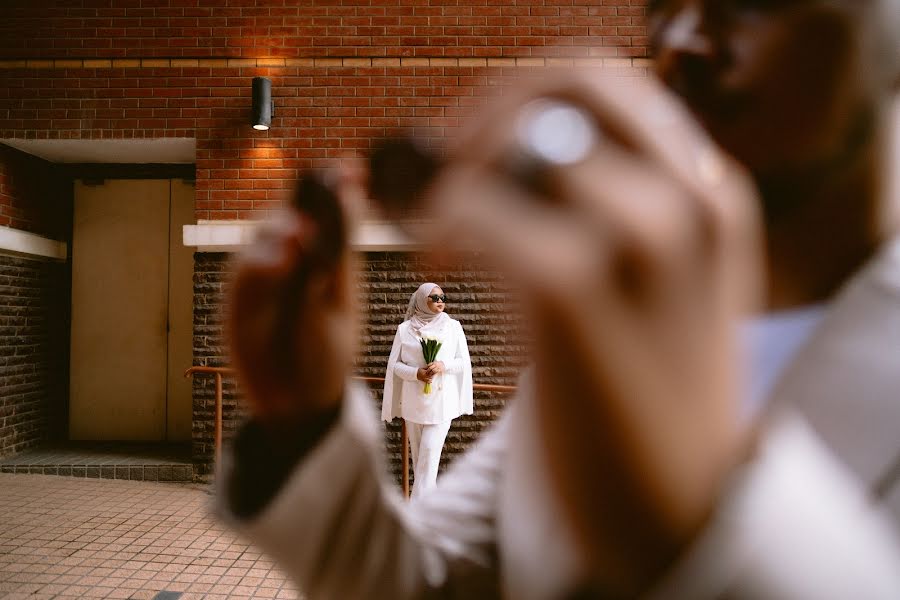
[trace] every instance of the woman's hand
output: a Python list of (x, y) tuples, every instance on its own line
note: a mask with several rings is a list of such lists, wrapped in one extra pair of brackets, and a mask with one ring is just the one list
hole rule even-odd
[(445, 364), (441, 361), (436, 361), (431, 363), (427, 366), (427, 370), (430, 376), (434, 376), (440, 373), (445, 372)]
[[(505, 97), (464, 135), (449, 166), (436, 181), (430, 201), (443, 235), (436, 238), (439, 246), (472, 241), (519, 287), (533, 332), (537, 407), (540, 418), (539, 442), (546, 453), (554, 489), (591, 572), (603, 574), (629, 596), (664, 567), (705, 521), (731, 468), (741, 459), (749, 437), (738, 425), (735, 331), (738, 320), (761, 300), (761, 238), (751, 182), (706, 137), (687, 112), (652, 80), (604, 81), (596, 72), (566, 71)], [(516, 120), (535, 98), (560, 98), (584, 109), (597, 124), (600, 140), (581, 162), (522, 173)]]
[(427, 383), (431, 382), (433, 377), (428, 368), (419, 368), (417, 371), (417, 380)]
[[(342, 397), (344, 382), (350, 368), (358, 337), (357, 319), (350, 292), (353, 288), (351, 257), (346, 248), (340, 248), (338, 260), (324, 261), (314, 245), (319, 243), (320, 224), (292, 209), (263, 228), (256, 243), (240, 256), (231, 291), (232, 302), (229, 317), (231, 356), (253, 416), (264, 424), (281, 429), (302, 424), (304, 419), (336, 406)], [(346, 168), (336, 189), (343, 209), (360, 195), (359, 179), (352, 170)]]

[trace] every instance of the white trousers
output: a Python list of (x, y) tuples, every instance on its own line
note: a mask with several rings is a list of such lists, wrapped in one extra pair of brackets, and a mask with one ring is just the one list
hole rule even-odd
[(443, 445), (451, 424), (452, 419), (442, 423), (434, 424), (422, 424), (406, 421), (407, 430), (413, 467), (414, 483), (411, 498), (416, 498), (423, 495), (435, 486), (438, 472), (440, 457)]

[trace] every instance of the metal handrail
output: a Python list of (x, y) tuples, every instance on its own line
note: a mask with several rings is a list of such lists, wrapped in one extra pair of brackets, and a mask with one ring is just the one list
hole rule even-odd
[[(236, 373), (233, 368), (225, 367), (193, 366), (185, 370), (184, 377), (190, 377), (195, 374), (214, 375), (215, 379), (215, 397), (214, 434), (215, 460), (217, 464), (221, 453), (222, 431), (223, 395), (222, 380), (224, 376), (232, 376)], [(409, 497), (409, 459), (408, 436), (405, 419), (402, 423), (401, 434), (402, 483), (405, 496)], [(510, 393), (516, 390), (515, 386), (487, 384), (473, 384), (473, 389), (477, 391), (484, 391), (506, 393)], [(384, 377), (375, 377), (353, 376), (354, 380), (370, 383), (384, 383)]]

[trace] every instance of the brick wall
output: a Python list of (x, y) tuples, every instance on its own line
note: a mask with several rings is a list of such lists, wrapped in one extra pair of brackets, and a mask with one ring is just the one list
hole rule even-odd
[[(373, 140), (396, 128), (411, 128), (437, 145), (489, 97), (520, 76), (538, 76), (553, 65), (598, 65), (640, 76), (648, 67), (644, 22), (645, 0), (317, 0), (8, 0), (0, 4), (0, 138), (89, 139), (186, 137), (196, 139), (196, 218), (201, 219), (258, 219), (281, 205), (299, 171), (369, 147)], [(221, 288), (228, 271), (223, 254), (196, 255), (194, 361), (207, 364), (221, 364)], [(454, 309), (469, 333), (489, 347), (501, 344), (502, 333), (481, 333), (480, 326), (506, 317), (494, 295), (502, 286), (484, 270), (459, 270), (429, 276), (448, 286), (448, 292), (472, 299)], [(387, 354), (380, 352), (395, 325), (394, 302), (410, 292), (399, 288), (376, 310), (366, 339), (379, 347), (378, 353), (361, 358), (360, 371), (376, 374)], [(198, 473), (204, 474), (209, 459), (211, 382), (195, 382), (194, 444)], [(401, 286), (425, 277), (428, 265), (387, 257), (369, 262), (382, 270), (367, 271), (366, 285)], [(250, 83), (253, 76), (271, 77), (276, 107), (272, 129), (260, 133), (249, 128)], [(21, 228), (42, 228), (30, 202), (3, 199), (3, 161), (0, 157), (0, 217)], [(479, 397), (480, 414), (451, 431), (448, 455), (464, 445), (498, 408), (499, 399)], [(510, 381), (514, 366), (488, 362), (502, 353), (476, 354), (476, 376)], [(228, 429), (239, 411), (234, 390), (227, 386)]]
[[(220, 61), (214, 66), (171, 66), (180, 62), (168, 59), (159, 67), (59, 68), (0, 68), (0, 117), (0, 138), (32, 137), (62, 139), (193, 137), (197, 142), (196, 218), (201, 219), (253, 219), (267, 216), (269, 210), (280, 205), (300, 169), (325, 165), (332, 159), (367, 149), (374, 140), (399, 127), (418, 128), (419, 136), (437, 141), (453, 133), (462, 120), (474, 113), (487, 97), (534, 67), (517, 66), (514, 59), (299, 59), (296, 66), (260, 67), (268, 61)], [(249, 126), (251, 80), (255, 75), (272, 78), (276, 107), (272, 130), (255, 133)]]
[[(424, 281), (433, 281), (441, 285), (449, 296), (448, 313), (461, 322), (466, 333), (472, 358), (474, 381), (480, 383), (514, 385), (523, 363), (525, 351), (519, 330), (514, 295), (500, 276), (481, 265), (476, 255), (454, 266), (437, 268), (419, 255), (392, 253), (367, 253), (362, 258), (359, 294), (368, 305), (369, 312), (363, 335), (356, 370), (357, 375), (383, 377), (394, 334), (403, 317), (410, 294)], [(194, 300), (194, 358), (196, 364), (224, 366), (222, 313), (228, 276), (231, 271), (226, 253), (199, 253), (195, 255)], [(193, 433), (195, 472), (202, 477), (208, 476), (212, 454), (214, 395), (213, 378), (196, 378), (194, 385), (194, 428)], [(482, 429), (495, 419), (504, 405), (505, 398), (497, 393), (477, 392), (475, 396), (476, 414), (455, 420), (445, 445), (444, 464), (468, 447)], [(226, 437), (232, 434), (244, 414), (234, 382), (226, 380), (224, 429)], [(386, 429), (386, 442), (392, 473), (400, 475), (399, 420)], [(373, 412), (380, 408), (381, 390), (377, 385), (373, 387)]]
[(71, 235), (71, 180), (60, 174), (53, 164), (0, 144), (0, 225), (31, 232), (60, 240), (68, 240)]
[[(447, 312), (462, 324), (469, 346), (475, 383), (514, 385), (524, 363), (525, 350), (520, 329), (520, 315), (515, 309), (515, 296), (499, 274), (485, 267), (482, 260), (476, 255), (454, 265), (438, 267), (419, 255), (395, 253), (369, 253), (364, 256), (360, 281), (361, 295), (367, 300), (369, 313), (362, 339), (362, 351), (357, 364), (357, 374), (383, 378), (396, 327), (402, 322), (411, 293), (422, 283), (429, 281), (439, 284), (449, 297)], [(454, 420), (445, 444), (442, 462), (444, 466), (469, 447), (484, 427), (488, 426), (501, 413), (505, 400), (504, 395), (490, 392), (475, 392), (475, 414)], [(386, 429), (386, 443), (391, 471), (399, 476), (400, 466), (400, 419)], [(382, 396), (380, 386), (373, 386), (376, 408), (380, 410)]]
[[(193, 322), (193, 365), (227, 366), (224, 325), (225, 295), (227, 282), (231, 271), (230, 255), (223, 253), (195, 253), (194, 271)], [(215, 382), (212, 376), (194, 376), (193, 383), (192, 449), (195, 476), (205, 480), (211, 473), (214, 451)], [(225, 437), (230, 437), (239, 424), (245, 413), (241, 406), (234, 380), (230, 377), (223, 380), (223, 430)]]
[[(0, 254), (0, 456), (11, 455), (35, 446), (46, 440), (62, 438), (66, 433), (69, 348), (70, 271), (68, 263), (44, 260), (35, 260)], [(0, 226), (10, 227), (61, 240), (69, 240), (71, 236), (71, 212), (72, 192), (71, 181), (49, 163), (6, 146), (0, 146)]]
[(45, 440), (65, 436), (67, 424), (67, 402), (69, 341), (68, 326), (70, 278), (68, 264), (38, 260), (32, 260), (0, 255), (0, 456), (10, 455), (32, 447)]
[(601, 0), (595, 1), (523, 0), (500, 2), (489, 0), (333, 0), (297, 2), (293, 0), (159, 0), (139, 2), (126, 0), (72, 0), (65, 2), (26, 0), (6, 0), (0, 25), (0, 56), (21, 58), (50, 57), (277, 57), (338, 56), (362, 57), (405, 56), (587, 56), (593, 54), (617, 56), (644, 56), (645, 34), (642, 19), (645, 0)]
[[(342, 0), (323, 2), (171, 0), (73, 0), (65, 3), (29, 0), (0, 3), (0, 138), (70, 139), (188, 137), (197, 139), (197, 219), (250, 219), (262, 217), (281, 202), (300, 169), (321, 165), (332, 158), (369, 147), (372, 140), (397, 127), (420, 127), (422, 136), (438, 140), (452, 133), (488, 96), (530, 70), (578, 61), (642, 73), (647, 65), (643, 20), (644, 0), (610, 0), (582, 5), (568, 0), (535, 0), (531, 3), (489, 0), (416, 0), (403, 2)], [(272, 130), (258, 133), (249, 127), (250, 83), (253, 76), (271, 77), (276, 105)]]

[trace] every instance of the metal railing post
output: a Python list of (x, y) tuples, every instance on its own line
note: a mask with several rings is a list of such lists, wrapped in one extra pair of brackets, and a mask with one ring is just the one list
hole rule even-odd
[(222, 373), (217, 371), (215, 374), (215, 429), (214, 433), (215, 455), (215, 461), (217, 465), (221, 456), (222, 432), (223, 410), (223, 396)]

